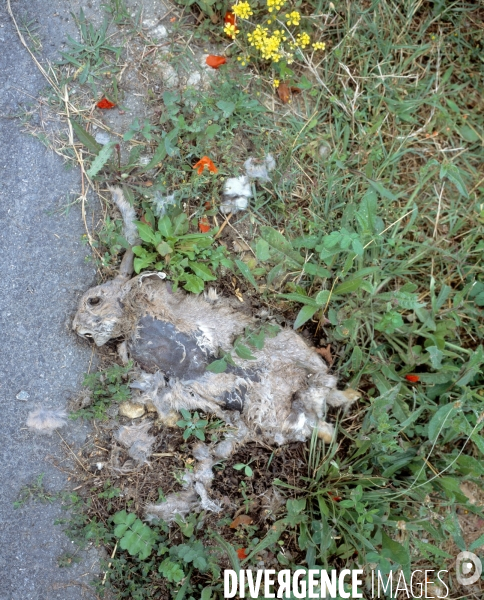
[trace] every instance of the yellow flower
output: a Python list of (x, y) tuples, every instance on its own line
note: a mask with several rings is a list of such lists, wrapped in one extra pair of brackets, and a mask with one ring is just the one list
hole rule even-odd
[(278, 88), (280, 84), (280, 80), (276, 79), (274, 79), (273, 82), (273, 86), (274, 88)]
[(273, 9), (277, 11), (281, 9), (284, 4), (285, 4), (286, 0), (267, 0), (268, 11), (273, 13)]
[(308, 46), (310, 43), (310, 39), (309, 35), (305, 32), (298, 34), (296, 38), (296, 45), (300, 47), (300, 48), (304, 48)]
[(223, 32), (230, 38), (235, 40), (236, 34), (240, 33), (240, 29), (239, 31), (234, 24), (231, 24), (227, 23), (224, 27)]
[(239, 3), (232, 6), (231, 8), (233, 13), (237, 16), (243, 19), (247, 19), (249, 16), (253, 15), (253, 12), (248, 2), (239, 2)]
[(323, 42), (316, 42), (312, 44), (313, 49), (316, 50), (325, 50), (326, 44)]
[(301, 17), (300, 13), (296, 11), (292, 11), (291, 13), (285, 15), (287, 21), (287, 25), (289, 26), (291, 25), (298, 26), (300, 22)]

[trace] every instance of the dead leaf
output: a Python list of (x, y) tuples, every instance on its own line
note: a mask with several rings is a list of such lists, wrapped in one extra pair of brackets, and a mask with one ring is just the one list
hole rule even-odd
[(234, 251), (239, 253), (243, 252), (250, 251), (250, 247), (248, 244), (241, 240), (235, 240), (233, 243), (233, 247)]
[(289, 102), (290, 98), (290, 89), (288, 85), (282, 81), (277, 88), (277, 92), (281, 102), (285, 104)]
[(231, 528), (235, 529), (241, 525), (249, 525), (253, 523), (253, 519), (249, 516), (244, 514), (238, 516), (234, 519), (230, 525), (230, 529)]
[(146, 187), (150, 187), (153, 186), (153, 182), (151, 181), (146, 181), (145, 183), (144, 181), (144, 186)]
[(329, 345), (325, 348), (318, 348), (317, 347), (316, 352), (322, 356), (324, 360), (328, 363), (329, 366), (332, 366), (334, 360), (331, 353), (331, 344), (327, 344)]

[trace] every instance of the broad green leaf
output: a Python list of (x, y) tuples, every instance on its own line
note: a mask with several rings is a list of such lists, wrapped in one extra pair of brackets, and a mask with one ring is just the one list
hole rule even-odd
[(239, 270), (244, 276), (255, 288), (258, 292), (258, 286), (249, 268), (243, 261), (237, 259), (236, 258), (235, 263)]
[(167, 134), (165, 136), (163, 139), (166, 151), (169, 156), (173, 156), (179, 152), (179, 151), (175, 143), (178, 139), (179, 131), (178, 127), (176, 127)]
[(135, 223), (137, 227), (140, 238), (144, 241), (148, 243), (155, 244), (156, 242), (155, 232), (153, 230), (150, 225), (139, 221), (136, 221)]
[(361, 287), (363, 280), (361, 279), (351, 279), (340, 284), (335, 287), (333, 291), (333, 295), (341, 295), (353, 292), (357, 290)]
[(197, 294), (201, 293), (204, 288), (204, 282), (201, 278), (196, 275), (190, 274), (186, 272), (180, 280), (187, 282), (183, 286), (184, 289), (192, 293)]
[(114, 148), (115, 142), (109, 142), (108, 144), (104, 145), (95, 158), (92, 163), (91, 166), (86, 173), (89, 178), (93, 178), (107, 163), (111, 155)]
[(221, 373), (226, 371), (227, 367), (227, 363), (224, 357), (223, 359), (216, 360), (209, 364), (206, 368), (206, 370), (215, 373)]
[(456, 410), (455, 403), (450, 403), (440, 407), (432, 417), (429, 423), (428, 428), (428, 438), (431, 442), (435, 441), (441, 432), (444, 428), (450, 426), (450, 421), (449, 416)]
[(294, 293), (279, 294), (279, 297), (282, 297), (292, 301), (301, 303), (306, 304), (312, 306), (319, 307), (319, 305), (314, 298), (299, 293), (293, 292)]
[(461, 175), (459, 168), (455, 165), (451, 163), (442, 163), (440, 171), (440, 179), (446, 178), (454, 184), (458, 190), (460, 194), (466, 198), (468, 198), (468, 193), (464, 182)]
[(210, 140), (214, 138), (221, 129), (221, 127), (217, 124), (212, 124), (207, 127), (205, 134), (206, 138)]
[(385, 556), (401, 566), (404, 572), (408, 570), (410, 566), (410, 557), (409, 550), (399, 543), (393, 540), (382, 530), (382, 546), (383, 552)]
[(328, 290), (322, 290), (316, 295), (315, 299), (315, 303), (319, 306), (324, 308), (328, 302), (329, 298), (330, 300), (331, 292)]
[(157, 166), (166, 156), (166, 149), (164, 144), (160, 143), (156, 149), (154, 155), (150, 161), (147, 165), (143, 167), (142, 172), (145, 172), (150, 170)]
[(294, 323), (293, 328), (296, 330), (313, 317), (313, 315), (321, 308), (318, 306), (306, 305), (301, 308), (298, 314)]
[(178, 236), (186, 234), (189, 228), (188, 216), (184, 213), (180, 213), (180, 214), (173, 218), (172, 222), (173, 228), (173, 236)]
[(226, 118), (230, 117), (233, 113), (235, 111), (236, 105), (234, 102), (230, 101), (225, 101), (221, 100), (217, 102), (216, 101), (216, 105), (223, 113), (223, 117)]
[(164, 257), (169, 254), (173, 253), (173, 249), (167, 242), (163, 241), (157, 245), (156, 249), (160, 255)]
[(98, 154), (102, 147), (102, 145), (97, 142), (93, 136), (88, 133), (85, 129), (74, 120), (70, 119), (71, 124), (73, 129), (77, 136), (80, 142), (85, 146), (94, 154)]
[(204, 264), (196, 262), (189, 261), (189, 265), (196, 275), (204, 281), (212, 281), (217, 279), (208, 267)]
[(235, 342), (234, 349), (237, 355), (241, 358), (247, 360), (256, 360), (256, 358), (252, 353), (249, 347), (239, 342)]
[(304, 258), (293, 248), (291, 243), (278, 231), (270, 227), (265, 226), (261, 228), (261, 236), (273, 249), (277, 251), (285, 257), (290, 260), (290, 262), (298, 266), (302, 266), (304, 263)]
[(317, 277), (324, 278), (322, 279), (331, 277), (331, 272), (327, 269), (319, 265), (312, 263), (304, 263), (304, 271), (310, 275)]
[(396, 196), (389, 190), (383, 186), (380, 182), (372, 180), (373, 179), (368, 179), (368, 181), (373, 188), (383, 197), (393, 202), (398, 200)]
[(165, 238), (174, 236), (173, 235), (173, 227), (169, 217), (165, 214), (163, 217), (159, 219), (158, 224), (158, 230)]
[(260, 238), (257, 240), (256, 247), (256, 255), (257, 259), (263, 262), (269, 259), (270, 258), (269, 245), (266, 241)]
[(402, 316), (398, 312), (394, 311), (390, 311), (382, 316), (379, 322), (375, 324), (375, 330), (383, 332), (389, 334), (393, 334), (398, 328), (403, 327), (404, 323)]
[(435, 346), (428, 346), (426, 349), (430, 356), (430, 359), (432, 367), (433, 368), (437, 370), (441, 368), (441, 365), (443, 357), (444, 356), (442, 351), (440, 350)]

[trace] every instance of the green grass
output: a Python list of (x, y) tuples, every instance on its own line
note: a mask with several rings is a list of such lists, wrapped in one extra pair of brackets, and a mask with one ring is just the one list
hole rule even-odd
[[(483, 12), (474, 2), (336, 2), (327, 28), (314, 23), (328, 48), (319, 65), (292, 64), (287, 80), (302, 90), (285, 106), (274, 95), (272, 80), (281, 70), (258, 62), (243, 70), (231, 59), (208, 90), (167, 91), (157, 96), (150, 79), (145, 97), (153, 99), (152, 120), (135, 123), (123, 141), (130, 159), (105, 158), (93, 181), (121, 184), (142, 215), (152, 214), (157, 196), (175, 192), (179, 207), (192, 218), (190, 232), (195, 233), (206, 202), (210, 202), (209, 218), (216, 227), (216, 206), (223, 179), (238, 173), (249, 154), (261, 158), (269, 151), (278, 159), (273, 182), (258, 186), (249, 211), (233, 217), (230, 223), (252, 250), (233, 257), (228, 269), (218, 272), (220, 285), (245, 292), (309, 332), (316, 342), (332, 343), (333, 369), (342, 381), (365, 394), (353, 413), (339, 416), (337, 441), (328, 448), (315, 438), (307, 446), (307, 470), (298, 486), (274, 480), (288, 499), (285, 512), (279, 514), (268, 533), (250, 526), (230, 536), (220, 536), (225, 520), (206, 529), (203, 515), (169, 533), (163, 524), (142, 528), (151, 552), (144, 558), (120, 549), (112, 517), (133, 504), (111, 507), (109, 517), (98, 523), (88, 502), (77, 522), (78, 534), (117, 550), (103, 587), (110, 587), (117, 598), (220, 598), (221, 584), (216, 564), (254, 566), (261, 552), (271, 551), (282, 568), (310, 567), (402, 569), (406, 573), (419, 567), (450, 569), (458, 550), (479, 548), (462, 529), (462, 511), (482, 516), (482, 508), (469, 502), (459, 485), (468, 481), (482, 488), (484, 469), (482, 465), (484, 413), (482, 308), (484, 304), (483, 243), (484, 209), (482, 77)], [(90, 56), (82, 75), (87, 84), (103, 71), (102, 56), (116, 52), (85, 23), (83, 37), (93, 40), (90, 54), (77, 47), (75, 56)], [(104, 268), (116, 266), (123, 243), (120, 223), (109, 219), (98, 240)], [(188, 70), (196, 67), (181, 45), (171, 47), (172, 61)], [(196, 174), (192, 164), (207, 154), (217, 166), (218, 174)], [(223, 41), (219, 28), (205, 24), (200, 30), (208, 41)], [(91, 412), (104, 414), (110, 396), (103, 390)], [(307, 14), (328, 11), (328, 6), (306, 3), (299, 9)], [(239, 486), (239, 502), (249, 513), (254, 500)], [(453, 578), (450, 597), (466, 597)], [(99, 149), (85, 136), (83, 142), (91, 152), (91, 163)], [(147, 169), (139, 160), (144, 152), (154, 157)], [(247, 558), (241, 560), (234, 550), (245, 547)], [(77, 122), (87, 131), (90, 121), (84, 117)], [(125, 387), (118, 378), (113, 384), (118, 390)], [(99, 377), (90, 383), (99, 390)]]

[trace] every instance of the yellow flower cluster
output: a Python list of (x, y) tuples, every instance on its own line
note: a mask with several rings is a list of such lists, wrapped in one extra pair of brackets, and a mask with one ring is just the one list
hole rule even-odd
[(325, 50), (326, 44), (323, 42), (316, 42), (312, 44), (313, 49), (316, 50)]
[(250, 59), (249, 57), (244, 56), (240, 56), (236, 59), (240, 62), (241, 66), (246, 66)]
[(271, 60), (276, 63), (283, 57), (280, 47), (282, 42), (287, 40), (282, 30), (275, 30), (270, 36), (268, 28), (257, 25), (253, 33), (246, 34), (250, 45), (255, 47), (261, 54), (264, 59)]
[(287, 21), (287, 25), (289, 26), (293, 25), (294, 26), (298, 26), (300, 23), (301, 16), (299, 12), (295, 11), (292, 11), (292, 12), (285, 15)]
[(253, 14), (251, 7), (248, 2), (239, 2), (239, 3), (232, 6), (231, 9), (234, 14), (238, 17), (243, 18), (241, 19), (246, 19)]
[(296, 36), (296, 45), (300, 47), (300, 48), (304, 48), (307, 47), (310, 43), (310, 36), (305, 32), (301, 33)]
[(234, 24), (231, 24), (227, 23), (224, 27), (223, 31), (226, 35), (232, 39), (235, 39), (236, 35), (241, 31), (239, 30), (238, 30)]
[(285, 4), (286, 0), (267, 0), (268, 11), (271, 12), (280, 10), (284, 4)]

